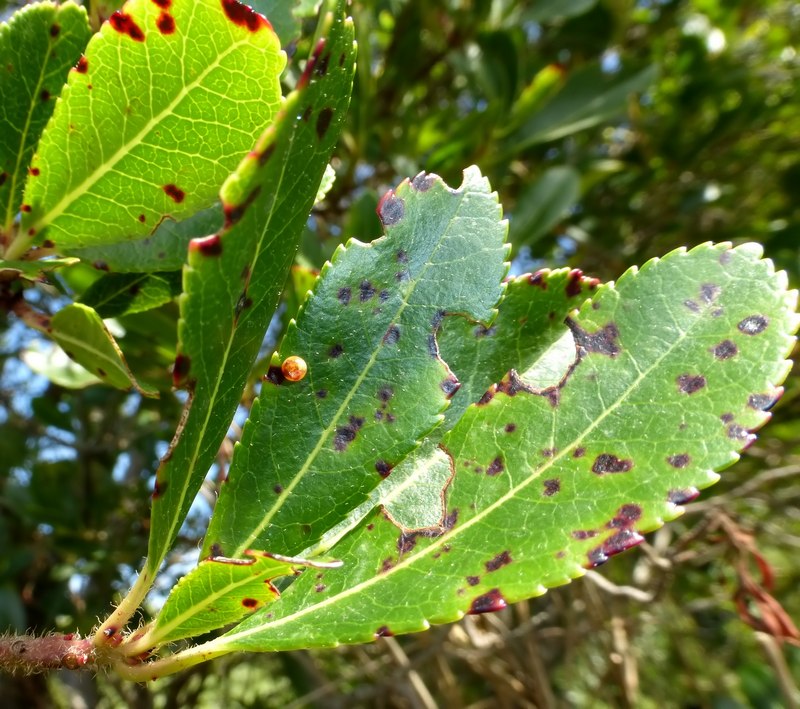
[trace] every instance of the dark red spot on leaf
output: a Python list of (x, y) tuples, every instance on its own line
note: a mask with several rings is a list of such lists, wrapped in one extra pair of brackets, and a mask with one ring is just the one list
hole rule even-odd
[(674, 489), (669, 491), (667, 499), (670, 503), (677, 505), (682, 505), (687, 504), (695, 499), (700, 495), (699, 490), (693, 487), (683, 489)]
[(32, 211), (32, 207), (30, 205), (26, 204), (22, 204), (20, 207), (20, 211), (24, 213), (29, 213)]
[(181, 386), (185, 381), (189, 373), (191, 366), (191, 359), (187, 356), (179, 353), (176, 357), (173, 367), (173, 384), (176, 388)]
[(225, 226), (230, 227), (242, 219), (246, 211), (258, 196), (261, 190), (261, 186), (259, 185), (253, 189), (242, 203), (237, 205), (223, 204), (223, 211), (225, 218)]
[(498, 588), (490, 591), (474, 599), (468, 612), (470, 614), (480, 614), (490, 612), (496, 612), (505, 609), (507, 604)]
[(4, 171), (5, 172), (0, 173), (0, 186), (2, 186), (6, 181), (8, 177), (8, 173)]
[(726, 339), (721, 342), (711, 349), (711, 351), (717, 359), (724, 360), (728, 359), (734, 356), (738, 353), (738, 347), (730, 340)]
[(242, 27), (246, 27), (250, 32), (255, 32), (263, 28), (267, 28), (271, 29), (271, 25), (265, 17), (256, 12), (250, 7), (234, 0), (221, 0), (223, 9), (228, 18), (235, 24)]
[(734, 416), (733, 414), (728, 412), (729, 413), (723, 413), (720, 417), (721, 421), (724, 423), (729, 423), (734, 420)]
[(623, 529), (632, 527), (633, 523), (641, 518), (642, 512), (642, 508), (636, 504), (631, 503), (623, 505), (619, 508), (615, 517), (606, 524), (607, 529)]
[(574, 458), (580, 458), (584, 456), (586, 452), (586, 449), (582, 447), (579, 447), (574, 450), (573, 454), (572, 454)]
[(504, 469), (504, 462), (502, 457), (498, 456), (494, 458), (486, 469), (486, 474), (490, 476), (495, 476), (501, 473)]
[(693, 312), (698, 313), (700, 312), (700, 307), (695, 301), (691, 300), (685, 300), (683, 305)]
[(595, 537), (599, 533), (595, 530), (574, 530), (570, 535), (575, 539), (581, 541)]
[(494, 397), (495, 393), (495, 389), (496, 388), (492, 387), (483, 394), (476, 404), (478, 406), (482, 406), (486, 405), (491, 402)]
[(162, 189), (167, 195), (171, 199), (176, 203), (180, 203), (184, 201), (185, 197), (185, 192), (175, 185), (171, 183), (163, 186)]
[(581, 282), (583, 277), (582, 271), (578, 269), (572, 269), (569, 274), (567, 283), (565, 289), (566, 295), (569, 297), (577, 297), (582, 291), (582, 286)]
[(523, 391), (529, 392), (533, 391), (521, 380), (516, 370), (512, 369), (500, 383), (496, 385), (496, 391), (501, 392), (510, 397), (512, 397)]
[(44, 89), (40, 92), (40, 99), (42, 102), (46, 102), (50, 100), (51, 96), (50, 92), (48, 90)]
[(398, 262), (403, 263), (408, 263), (409, 259), (408, 255), (405, 251), (401, 250), (396, 253), (396, 258)]
[(451, 372), (445, 379), (440, 382), (440, 387), (445, 394), (447, 399), (451, 399), (461, 387), (461, 384), (455, 376)]
[(396, 224), (404, 217), (405, 211), (404, 201), (396, 195), (394, 191), (390, 189), (381, 199), (377, 207), (377, 213), (381, 221), (384, 226), (391, 226)]
[(337, 298), (342, 305), (347, 306), (351, 299), (352, 293), (351, 288), (347, 287), (343, 287), (338, 290)]
[(330, 348), (328, 353), (329, 357), (333, 358), (337, 358), (342, 355), (344, 350), (341, 344), (337, 343)]
[(672, 467), (677, 468), (684, 468), (688, 466), (691, 461), (690, 455), (683, 453), (669, 456), (666, 460)]
[(588, 567), (595, 567), (605, 562), (611, 556), (626, 550), (642, 542), (643, 537), (633, 530), (625, 528), (613, 535), (602, 544), (589, 552), (588, 557)]
[(315, 392), (315, 394), (318, 399), (325, 399), (328, 395), (328, 391), (325, 389), (321, 389)]
[(125, 34), (135, 41), (144, 41), (144, 34), (133, 18), (129, 15), (120, 11), (115, 11), (108, 20), (112, 28), (121, 34)]
[(561, 487), (560, 480), (556, 478), (552, 479), (548, 479), (543, 482), (543, 490), (542, 495), (546, 497), (550, 497), (558, 493)]
[(761, 333), (768, 327), (768, 319), (762, 315), (754, 315), (746, 318), (739, 322), (737, 326), (742, 333), (748, 335), (756, 335)]
[(284, 490), (283, 486), (279, 484), (275, 484), (273, 488), (273, 491), (278, 495), (282, 494), (283, 490)]
[(206, 257), (216, 257), (222, 254), (222, 242), (219, 235), (216, 234), (205, 237), (192, 239), (189, 244), (190, 250), (200, 254)]
[(87, 73), (88, 69), (88, 61), (85, 56), (81, 56), (78, 61), (74, 69), (79, 73), (83, 74)]
[(506, 433), (512, 433), (517, 429), (516, 424), (512, 423), (507, 423), (504, 429)]
[(620, 459), (614, 455), (605, 453), (597, 456), (592, 467), (592, 472), (601, 475), (611, 473), (618, 473), (627, 472), (631, 470), (633, 466), (633, 461), (629, 459)]
[(704, 376), (700, 375), (683, 374), (678, 376), (676, 380), (677, 385), (680, 392), (688, 395), (692, 395), (706, 386), (706, 380)]
[(385, 625), (378, 628), (375, 632), (375, 637), (391, 637), (395, 634)]
[(256, 608), (259, 604), (257, 600), (252, 598), (244, 598), (241, 603), (243, 607), (248, 609), (252, 609)]
[(319, 139), (322, 140), (325, 136), (330, 126), (334, 113), (330, 107), (325, 107), (318, 113), (315, 129)]
[(156, 25), (161, 34), (166, 35), (173, 34), (175, 30), (175, 22), (173, 16), (167, 12), (162, 11), (156, 21)]
[(162, 496), (165, 491), (167, 486), (165, 482), (160, 482), (156, 479), (151, 497), (155, 500)]
[(378, 399), (383, 402), (386, 403), (391, 400), (394, 392), (390, 387), (386, 386), (378, 390), (377, 395)]
[(167, 9), (171, 8), (172, 0), (152, 0), (153, 3), (159, 7), (163, 9)]
[(39, 168), (33, 167), (28, 169), (28, 171), (31, 176), (39, 176), (40, 172)]
[(513, 562), (509, 551), (503, 551), (492, 559), (486, 562), (485, 565), (487, 572), (493, 572)]
[(105, 271), (107, 272), (111, 270), (108, 265), (105, 261), (97, 260), (92, 264), (95, 269)]
[(747, 441), (749, 443), (756, 438), (750, 432), (749, 430), (744, 427), (737, 424), (730, 424), (727, 428), (727, 435), (730, 439)]
[(544, 277), (547, 272), (539, 270), (533, 274), (528, 277), (528, 281), (530, 285), (540, 288), (543, 290), (547, 290), (548, 284)]
[(378, 460), (375, 464), (375, 468), (376, 470), (382, 478), (388, 477), (393, 467), (383, 460)]
[(146, 219), (145, 215), (144, 214), (140, 214), (138, 217), (138, 221), (142, 222), (140, 223), (145, 223)]
[(471, 586), (477, 586), (480, 582), (480, 577), (476, 576), (467, 576), (466, 579), (467, 583)]
[(55, 38), (56, 37), (60, 34), (60, 29), (61, 31), (60, 25), (56, 23), (54, 23), (50, 28), (49, 32), (51, 37)]

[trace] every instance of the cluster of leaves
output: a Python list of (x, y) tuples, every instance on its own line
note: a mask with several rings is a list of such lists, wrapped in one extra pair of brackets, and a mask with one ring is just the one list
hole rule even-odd
[[(449, 18), (434, 62), (402, 27), (428, 25), (442, 15), (415, 2), (359, 43), (362, 65), (373, 66), (371, 52), (386, 51), (385, 91), (363, 74), (352, 119), (353, 150), (313, 229), (306, 228), (303, 253), (313, 263), (330, 255), (320, 274), (295, 268), (286, 295), (291, 314), (276, 352), (254, 365), (348, 107), (355, 46), (341, 6), (325, 9), (304, 70), (287, 76), (294, 90), (281, 103), (278, 80), (284, 64), (279, 42), (266, 20), (236, 2), (133, 1), (114, 14), (90, 43), (86, 16), (74, 4), (31, 6), (4, 26), (8, 66), (31, 65), (19, 48), (36, 47), (40, 80), (32, 87), (29, 72), (8, 72), (6, 92), (23, 98), (6, 123), (26, 128), (5, 146), (2, 296), (9, 311), (59, 344), (83, 368), (38, 364), (54, 384), (39, 405), (45, 432), (76, 427), (55, 414), (83, 399), (60, 388), (96, 382), (137, 391), (133, 451), (147, 451), (154, 469), (148, 558), (132, 590), (95, 636), (125, 677), (146, 679), (237, 650), (277, 650), (361, 642), (503, 608), (581, 575), (675, 516), (752, 439), (780, 392), (796, 322), (795, 295), (756, 246), (704, 246), (671, 254), (604, 286), (568, 268), (507, 279), (506, 225), (486, 177), (471, 167), (457, 190), (424, 171), (378, 200), (375, 180), (388, 174), (373, 152), (394, 153), (369, 136), (369, 126), (411, 125), (410, 112), (421, 112), (393, 169), (411, 168), (419, 159), (450, 177), (457, 166), (478, 159), (505, 186), (501, 164), (603, 123), (619, 113), (630, 93), (650, 86), (655, 74), (648, 65), (613, 73), (591, 62), (569, 74), (551, 64), (537, 69), (524, 89), (515, 47), (526, 24), (590, 17), (594, 3), (566, 3), (556, 10), (507, 8), (498, 29), (489, 33), (491, 10)], [(245, 390), (250, 414), (223, 480), (198, 566), (177, 584), (153, 622), (129, 636), (123, 631), (172, 549)], [(577, 195), (577, 168), (559, 166), (516, 196), (511, 241), (531, 244), (545, 237)], [(376, 216), (387, 235), (369, 245), (353, 241), (333, 252), (324, 239), (338, 191), (351, 190), (365, 159), (379, 167), (348, 213), (348, 231), (374, 233)], [(474, 73), (490, 98), (487, 111), (470, 91), (443, 111), (421, 111), (450, 80)], [(17, 489), (43, 508), (71, 462), (43, 463)], [(176, 434), (166, 452), (160, 448), (170, 404), (147, 404), (139, 395), (167, 394), (170, 384), (188, 393)], [(99, 478), (119, 495), (107, 473), (120, 451), (106, 418), (106, 447), (86, 458), (83, 482)], [(236, 623), (222, 636), (162, 660), (130, 666), (160, 646)], [(61, 530), (107, 526), (102, 511), (88, 506), (53, 520)], [(42, 283), (75, 301), (51, 315), (34, 307)], [(72, 576), (110, 568), (92, 537), (73, 558), (95, 558)], [(285, 47), (297, 39), (301, 9), (274, 22)], [(304, 358), (309, 374), (295, 383), (280, 368), (288, 356)], [(429, 95), (405, 92), (430, 65), (435, 67)], [(136, 566), (137, 545), (113, 553), (113, 562)], [(144, 512), (139, 505), (104, 531), (123, 529)], [(121, 321), (127, 335), (118, 342), (102, 318)], [(250, 371), (266, 375), (258, 400)], [(476, 45), (483, 61), (468, 61)], [(17, 448), (15, 464), (31, 454)]]

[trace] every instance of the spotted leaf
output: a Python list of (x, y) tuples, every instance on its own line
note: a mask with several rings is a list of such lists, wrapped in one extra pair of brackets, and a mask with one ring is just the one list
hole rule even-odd
[[(214, 513), (204, 548), (235, 557), (252, 547), (293, 555), (316, 543), (328, 529), (343, 520), (442, 419), (442, 413), (460, 384), (438, 353), (437, 333), (448, 313), (463, 315), (488, 327), (494, 318), (506, 268), (505, 224), (495, 195), (476, 168), (470, 168), (458, 190), (449, 188), (438, 176), (422, 174), (386, 194), (378, 209), (387, 235), (367, 245), (352, 240), (325, 267), (295, 322), (290, 324), (243, 433)], [(279, 365), (289, 355), (303, 357), (309, 370), (300, 382), (286, 382)]]
[(569, 373), (553, 388), (527, 385), (528, 373), (512, 371), (466, 412), (439, 445), (455, 471), (444, 491), (444, 516), (438, 530), (408, 529), (378, 508), (330, 550), (344, 565), (327, 573), (325, 590), (316, 593), (312, 577), (301, 576), (266, 613), (257, 613), (198, 651), (273, 650), (369, 641), (376, 636), (416, 631), (473, 613), (494, 611), (568, 581), (641, 541), (643, 535), (681, 514), (681, 506), (719, 478), (715, 471), (730, 465), (770, 415), (765, 411), (779, 396), (797, 326), (797, 293), (786, 291), (786, 278), (761, 257), (761, 248), (751, 244), (733, 248), (725, 244), (678, 251), (625, 274), (618, 283), (599, 286), (591, 300), (566, 320), (574, 342)]

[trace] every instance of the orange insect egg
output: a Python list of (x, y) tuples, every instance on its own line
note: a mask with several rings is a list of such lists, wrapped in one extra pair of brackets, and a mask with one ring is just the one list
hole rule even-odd
[(307, 363), (301, 358), (297, 356), (289, 356), (282, 362), (281, 369), (283, 375), (287, 380), (295, 382), (303, 379), (307, 373), (308, 369)]

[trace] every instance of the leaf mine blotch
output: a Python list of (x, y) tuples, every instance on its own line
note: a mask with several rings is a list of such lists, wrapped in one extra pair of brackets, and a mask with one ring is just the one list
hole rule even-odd
[(163, 186), (162, 188), (166, 195), (176, 203), (182, 203), (184, 200), (186, 195), (184, 191), (174, 184), (170, 183)]

